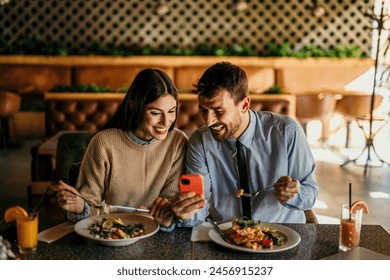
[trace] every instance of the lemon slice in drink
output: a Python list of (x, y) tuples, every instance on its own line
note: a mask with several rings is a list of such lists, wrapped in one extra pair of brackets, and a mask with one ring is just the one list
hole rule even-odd
[(17, 217), (27, 217), (28, 215), (28, 214), (25, 209), (19, 206), (13, 206), (9, 208), (8, 208), (5, 213), (4, 215), (4, 219), (6, 223), (13, 221), (17, 219)]

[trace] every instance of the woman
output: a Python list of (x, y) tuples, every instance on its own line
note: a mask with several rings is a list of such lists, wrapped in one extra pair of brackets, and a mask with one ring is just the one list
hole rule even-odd
[[(164, 227), (173, 226), (173, 217), (170, 199), (178, 194), (178, 179), (184, 168), (185, 149), (188, 139), (184, 133), (174, 128), (177, 113), (178, 95), (177, 90), (170, 79), (163, 71), (156, 69), (145, 69), (136, 76), (125, 97), (117, 111), (104, 127), (91, 139), (82, 162), (76, 188), (83, 197), (95, 204), (100, 204), (103, 200), (109, 205), (121, 205), (135, 207), (148, 207), (158, 223)], [(87, 204), (81, 199), (67, 190), (75, 191), (74, 188), (60, 181), (57, 201), (62, 208), (68, 211), (68, 218), (75, 220), (79, 220), (91, 215), (97, 214), (98, 210)], [(175, 213), (179, 218), (187, 217), (186, 213), (188, 209), (182, 208), (179, 212), (175, 206)], [(204, 200), (200, 195), (194, 202), (193, 208), (203, 206)]]

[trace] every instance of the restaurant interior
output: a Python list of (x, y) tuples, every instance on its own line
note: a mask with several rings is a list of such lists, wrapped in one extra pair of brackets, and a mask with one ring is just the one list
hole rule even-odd
[[(60, 173), (69, 181), (71, 165), (82, 160), (82, 152), (67, 152), (66, 164), (59, 158), (64, 148), (57, 146), (60, 136), (69, 133), (82, 135), (99, 130), (115, 111), (136, 74), (147, 66), (164, 70), (173, 80), (179, 91), (179, 102), (176, 126), (188, 135), (203, 124), (197, 105), (197, 96), (190, 91), (206, 68), (219, 61), (229, 61), (242, 67), (248, 75), (252, 109), (289, 115), (302, 124), (316, 162), (316, 176), (321, 189), (313, 209), (320, 224), (339, 224), (340, 206), (349, 200), (348, 186), (352, 185), (352, 199), (366, 202), (371, 212), (363, 217), (363, 224), (382, 226), (390, 235), (390, 120), (390, 1), (368, 0), (299, 0), (295, 1), (269, 0), (190, 0), (86, 1), (0, 0), (0, 116), (1, 120), (0, 181), (0, 217), (13, 205), (28, 207), (37, 205), (50, 181), (58, 179)], [(40, 214), (40, 220), (63, 219), (65, 215), (49, 192)]]

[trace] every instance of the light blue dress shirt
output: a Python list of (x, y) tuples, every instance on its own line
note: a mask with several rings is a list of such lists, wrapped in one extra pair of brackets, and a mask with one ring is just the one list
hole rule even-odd
[[(305, 216), (303, 210), (312, 208), (319, 191), (315, 176), (315, 162), (303, 130), (297, 122), (290, 117), (269, 112), (255, 112), (250, 110), (250, 124), (238, 140), (246, 147), (246, 157), (250, 180), (250, 192), (254, 193), (274, 183), (282, 176), (289, 176), (301, 182), (300, 191), (283, 206), (275, 196), (272, 188), (262, 192), (252, 200), (252, 219), (269, 222), (305, 223)], [(188, 174), (200, 174), (204, 175), (205, 191), (205, 197), (209, 203), (192, 218), (196, 221), (203, 221), (209, 213), (215, 221), (227, 221), (233, 218), (242, 217), (241, 199), (235, 195), (239, 189), (239, 177), (235, 144), (236, 140), (230, 138), (220, 142), (214, 139), (208, 127), (203, 126), (191, 135), (188, 146), (186, 158), (186, 168)]]

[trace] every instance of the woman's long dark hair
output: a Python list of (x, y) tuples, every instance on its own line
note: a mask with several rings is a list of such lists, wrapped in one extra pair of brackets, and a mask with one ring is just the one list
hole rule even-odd
[[(158, 69), (147, 68), (138, 73), (127, 92), (123, 100), (115, 113), (111, 118), (104, 126), (101, 130), (112, 128), (117, 128), (126, 131), (133, 131), (138, 128), (142, 120), (145, 106), (162, 96), (167, 94), (172, 95), (178, 104), (178, 92), (172, 81), (166, 73)], [(174, 127), (175, 123), (174, 121), (168, 131), (171, 131)], [(177, 114), (177, 107), (176, 109), (176, 116)]]

